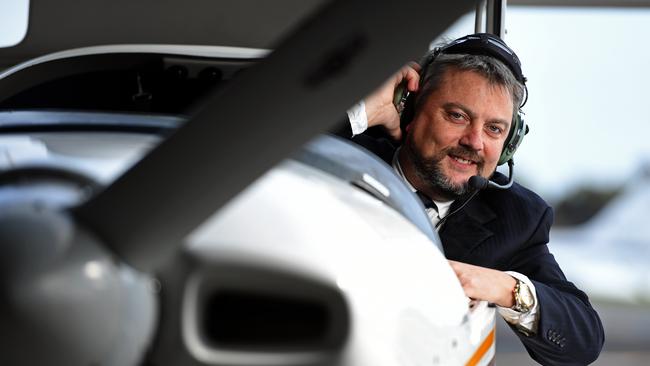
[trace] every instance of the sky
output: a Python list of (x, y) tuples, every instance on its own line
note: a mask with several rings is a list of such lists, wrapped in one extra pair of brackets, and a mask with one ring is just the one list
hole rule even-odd
[[(520, 57), (530, 96), (524, 110), (524, 118), (532, 129), (515, 155), (516, 179), (539, 193), (548, 200), (555, 200), (579, 186), (585, 185), (597, 188), (614, 188), (626, 182), (645, 164), (650, 164), (650, 144), (647, 137), (650, 132), (650, 115), (644, 107), (650, 105), (648, 89), (650, 82), (650, 47), (646, 46), (650, 28), (650, 10), (628, 9), (543, 8), (510, 6), (506, 18), (506, 41)], [(453, 37), (461, 36), (474, 30), (474, 15), (464, 17), (447, 32)]]

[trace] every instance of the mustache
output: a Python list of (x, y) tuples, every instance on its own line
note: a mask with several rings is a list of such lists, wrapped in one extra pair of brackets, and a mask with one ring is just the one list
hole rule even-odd
[(480, 165), (484, 164), (484, 159), (480, 157), (478, 153), (474, 150), (465, 146), (460, 145), (456, 146), (445, 148), (442, 152), (447, 155), (453, 155), (464, 159), (473, 161)]

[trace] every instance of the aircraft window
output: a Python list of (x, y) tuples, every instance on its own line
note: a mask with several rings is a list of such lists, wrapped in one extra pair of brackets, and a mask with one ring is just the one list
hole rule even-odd
[(4, 1), (0, 2), (0, 47), (11, 47), (21, 42), (24, 38), (27, 32), (28, 24), (29, 0), (14, 0), (10, 1)]
[(0, 173), (15, 168), (43, 167), (48, 168), (64, 168), (73, 170), (90, 177), (102, 184), (108, 184), (123, 172), (160, 141), (160, 137), (156, 135), (108, 132), (74, 132), (40, 133), (35, 132), (28, 134), (12, 134), (0, 135)]

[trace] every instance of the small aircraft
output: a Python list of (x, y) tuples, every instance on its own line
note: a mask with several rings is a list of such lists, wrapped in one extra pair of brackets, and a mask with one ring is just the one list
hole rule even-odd
[(594, 298), (625, 303), (650, 303), (650, 267), (647, 262), (650, 257), (650, 228), (647, 224), (645, 212), (650, 205), (650, 174), (646, 167), (638, 171), (623, 188), (623, 192), (609, 203), (590, 220), (574, 228), (559, 229), (555, 227), (551, 232), (551, 248), (569, 278)]
[(28, 36), (21, 44), (0, 51), (0, 186), (1, 298), (0, 363), (16, 365), (46, 364), (67, 365), (485, 365), (494, 361), (495, 308), (486, 303), (470, 303), (441, 252), (440, 242), (420, 203), (387, 166), (359, 148), (331, 136), (313, 138), (334, 125), (341, 113), (409, 59), (417, 58), (431, 39), (476, 5), (472, 2), (402, 1), (398, 3), (367, 1), (205, 1), (117, 3), (31, 0)]

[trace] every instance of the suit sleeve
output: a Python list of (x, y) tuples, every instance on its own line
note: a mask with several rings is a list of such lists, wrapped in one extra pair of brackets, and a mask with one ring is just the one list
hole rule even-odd
[(513, 270), (526, 274), (533, 282), (536, 289), (540, 312), (537, 333), (528, 336), (520, 332), (515, 331), (533, 359), (545, 365), (585, 365), (597, 360), (604, 342), (604, 332), (600, 318), (589, 302), (587, 295), (567, 280), (548, 248), (549, 232), (553, 217), (552, 209), (548, 206), (541, 217), (537, 226), (524, 249), (513, 257), (510, 266)]
[(350, 122), (346, 114), (346, 116), (340, 119), (336, 126), (334, 128), (330, 129), (329, 133), (348, 140), (352, 138), (353, 134)]

